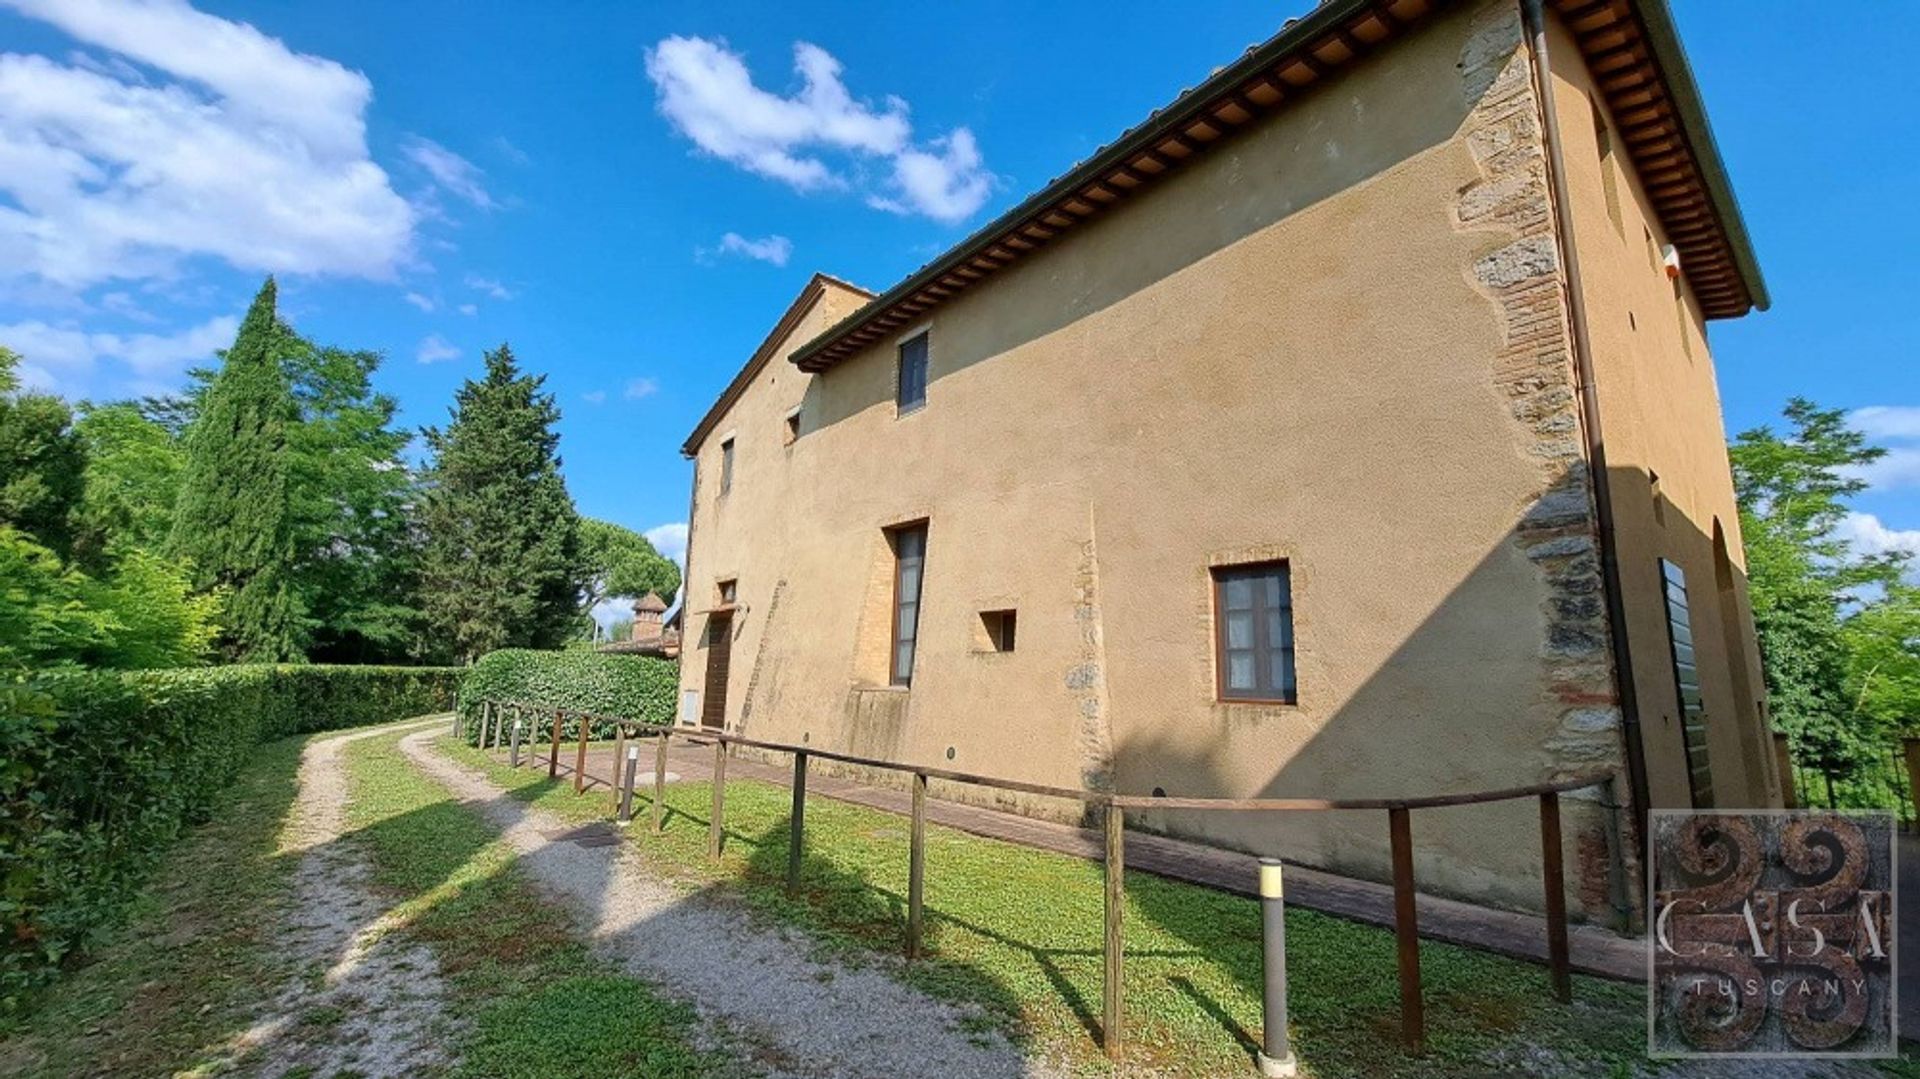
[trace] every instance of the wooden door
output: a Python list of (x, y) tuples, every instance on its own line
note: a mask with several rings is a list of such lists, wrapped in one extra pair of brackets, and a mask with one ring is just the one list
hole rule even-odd
[(704, 697), (701, 714), (701, 726), (709, 728), (722, 728), (724, 721), (732, 635), (731, 628), (731, 612), (714, 612), (708, 616), (706, 627), (707, 656)]

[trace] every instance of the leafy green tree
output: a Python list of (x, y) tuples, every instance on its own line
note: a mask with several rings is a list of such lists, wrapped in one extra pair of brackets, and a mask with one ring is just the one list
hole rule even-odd
[(83, 404), (74, 428), (86, 450), (85, 489), (81, 502), (75, 554), (82, 564), (97, 568), (130, 551), (161, 552), (167, 545), (185, 457), (182, 440), (134, 403), (124, 402), (98, 406)]
[(580, 522), (581, 547), (588, 574), (584, 606), (589, 609), (609, 597), (640, 597), (650, 592), (670, 601), (679, 587), (680, 573), (675, 563), (661, 555), (644, 536), (622, 526), (593, 518), (582, 518)]
[[(393, 425), (398, 409), (393, 397), (374, 391), (371, 378), (383, 359), (378, 352), (321, 346), (287, 329), (280, 341), (279, 360), (294, 401), (294, 415), (288, 426), (288, 501), (294, 553), (291, 571), (293, 586), (310, 630), (309, 657), (323, 662), (390, 662), (420, 656), (422, 615), (416, 602), (419, 542), (410, 520), (416, 480), (401, 456), (411, 436)], [(180, 396), (142, 403), (142, 411), (163, 427), (189, 425), (205, 406), (217, 369), (195, 369), (188, 389)]]
[(91, 582), (81, 573), (66, 566), (57, 555), (25, 532), (0, 524), (0, 683), (10, 680), (4, 676), (60, 662), (76, 662), (89, 651), (109, 642), (114, 626), (113, 615), (87, 605), (81, 597)]
[(0, 673), (65, 664), (128, 669), (189, 666), (203, 661), (218, 630), (215, 619), (223, 598), (219, 593), (195, 595), (184, 571), (151, 552), (132, 551), (119, 563), (110, 579), (99, 581), (62, 562), (53, 552), (16, 529), (0, 525)]
[(1849, 614), (1842, 623), (1842, 637), (1848, 655), (1845, 697), (1856, 725), (1908, 735), (1920, 734), (1920, 587), (1904, 582), (1889, 587), (1885, 595)]
[(372, 376), (382, 359), (378, 353), (316, 346), (301, 339), (284, 364), (297, 406), (297, 420), (290, 430), (290, 500), (296, 554), (295, 583), (315, 630), (310, 650), (316, 659), (339, 662), (376, 662), (403, 659), (418, 653), (423, 616), (416, 604), (419, 546), (410, 518), (416, 480), (401, 458), (411, 436), (393, 426), (398, 406), (392, 397), (373, 391)]
[(577, 621), (586, 578), (579, 540), (579, 519), (561, 475), (557, 433), (552, 429), (560, 416), (551, 394), (541, 392), (545, 378), (521, 373), (507, 344), (485, 356), (486, 374), (480, 381), (467, 380), (457, 392), (449, 426), (422, 432), (432, 455), (420, 496), (418, 523), (426, 538), (422, 562), (425, 608), (433, 634), (452, 654), (468, 661), (502, 647), (553, 648), (566, 641)]
[(308, 629), (292, 573), (295, 540), (290, 500), (289, 430), (297, 411), (281, 363), (291, 332), (276, 316), (276, 283), (269, 277), (257, 296), (185, 436), (185, 459), (169, 545), (172, 554), (190, 561), (198, 590), (229, 589), (221, 649), (230, 659), (253, 662), (289, 662), (303, 660)]
[(72, 552), (76, 516), (84, 486), (85, 453), (80, 438), (74, 433), (72, 411), (64, 401), (52, 395), (19, 392), (17, 354), (0, 346), (0, 523), (22, 530), (64, 559)]
[(1849, 471), (1880, 458), (1886, 451), (1869, 445), (1863, 435), (1847, 426), (1842, 411), (1823, 409), (1803, 398), (1793, 398), (1784, 411), (1790, 430), (1783, 436), (1764, 426), (1738, 434), (1730, 450), (1746, 548), (1750, 589), (1773, 717), (1802, 762), (1830, 776), (1845, 776), (1876, 750), (1883, 733), (1862, 720), (1846, 695), (1851, 650), (1843, 626), (1847, 613), (1899, 579), (1899, 558), (1858, 556), (1835, 531), (1847, 512), (1847, 501), (1867, 486)]

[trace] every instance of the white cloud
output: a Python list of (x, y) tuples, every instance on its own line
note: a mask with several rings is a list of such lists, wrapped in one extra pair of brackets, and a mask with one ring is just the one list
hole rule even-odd
[(0, 53), (0, 259), (0, 278), (36, 278), (74, 289), (108, 280), (170, 274), (186, 258), (209, 255), (243, 269), (388, 279), (411, 255), (416, 214), (367, 154), (364, 117), (373, 89), (365, 76), (328, 59), (301, 54), (250, 26), (198, 12), (182, 0), (0, 0), (0, 5), (51, 24), (81, 43), (119, 55), (63, 64), (38, 55)]
[(458, 306), (457, 310), (463, 315), (471, 317), (477, 315), (477, 305), (470, 303), (465, 303)]
[(788, 263), (793, 249), (792, 241), (783, 235), (770, 235), (760, 239), (750, 240), (733, 231), (724, 234), (718, 247), (720, 253), (733, 254), (783, 267)]
[(1840, 470), (1845, 475), (1864, 480), (1873, 488), (1884, 491), (1904, 487), (1920, 487), (1920, 447), (1897, 447), (1890, 447), (1882, 458), (1867, 465), (1846, 467)]
[(436, 304), (432, 299), (417, 292), (408, 291), (403, 297), (406, 302), (414, 306), (423, 312), (432, 313), (436, 308)]
[(794, 46), (794, 68), (803, 85), (792, 97), (757, 88), (742, 56), (720, 41), (674, 35), (647, 52), (646, 69), (656, 88), (660, 113), (701, 149), (753, 173), (781, 181), (803, 192), (852, 186), (852, 181), (821, 158), (822, 152), (887, 159), (893, 164), (887, 191), (870, 194), (869, 201), (888, 209), (925, 214), (952, 223), (976, 212), (991, 190), (993, 175), (985, 169), (971, 132), (962, 126), (924, 149), (914, 147), (906, 101), (889, 95), (882, 108), (853, 98), (843, 81), (840, 61), (819, 47), (802, 41)]
[(581, 394), (582, 399), (590, 404), (597, 405), (604, 403), (608, 396), (605, 390), (595, 390)]
[(992, 176), (983, 169), (981, 156), (972, 133), (967, 128), (959, 128), (946, 138), (934, 140), (934, 152), (910, 149), (896, 156), (894, 160), (895, 197), (873, 197), (869, 202), (881, 209), (904, 214), (917, 213), (951, 223), (965, 219), (984, 203), (991, 192)]
[(122, 291), (112, 291), (100, 296), (98, 302), (101, 309), (132, 321), (152, 323), (160, 320), (148, 311), (129, 293)]
[(1887, 527), (1876, 515), (1855, 511), (1847, 514), (1835, 528), (1833, 535), (1848, 542), (1855, 553), (1863, 555), (1878, 555), (1902, 553), (1915, 557), (1916, 563), (1908, 567), (1909, 577), (1920, 575), (1920, 529), (1896, 529)]
[(1904, 439), (1920, 439), (1920, 407), (1910, 406), (1869, 406), (1854, 411), (1847, 416), (1851, 426), (1867, 435), (1879, 438)]
[(524, 166), (530, 163), (531, 157), (503, 135), (497, 135), (491, 141), (493, 148), (502, 156), (515, 165)]
[(615, 623), (632, 620), (634, 616), (633, 600), (623, 597), (613, 597), (598, 601), (589, 611), (604, 635)]
[(680, 565), (684, 570), (689, 531), (688, 523), (669, 523), (645, 530), (642, 534), (655, 548), (659, 553)]
[(465, 278), (465, 283), (469, 288), (487, 295), (494, 299), (504, 301), (513, 299), (515, 294), (500, 281), (469, 273)]
[(629, 381), (624, 388), (623, 397), (628, 400), (640, 400), (654, 395), (660, 388), (657, 380), (650, 377), (638, 377)]
[(491, 210), (498, 206), (483, 184), (484, 172), (469, 160), (431, 140), (415, 135), (407, 138), (402, 148), (403, 154), (428, 174), (440, 188), (480, 209)]
[(33, 320), (0, 326), (0, 342), (23, 356), (23, 375), (32, 387), (79, 396), (89, 393), (90, 379), (103, 359), (115, 360), (130, 370), (138, 386), (145, 387), (174, 378), (194, 364), (213, 361), (216, 351), (231, 346), (238, 329), (238, 318), (227, 314), (172, 334), (144, 333), (126, 335), (90, 332)]
[(457, 359), (461, 354), (460, 350), (438, 334), (431, 334), (420, 342), (416, 355), (418, 362), (424, 364), (430, 364)]

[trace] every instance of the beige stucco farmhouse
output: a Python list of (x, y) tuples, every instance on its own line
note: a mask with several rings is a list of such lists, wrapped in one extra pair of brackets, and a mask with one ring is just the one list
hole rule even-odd
[[(1606, 769), (1614, 793), (1574, 800), (1567, 835), (1573, 909), (1601, 919), (1631, 904), (1635, 821), (1647, 807), (1779, 804), (1707, 321), (1766, 306), (1764, 289), (1665, 3), (1646, 0), (1329, 0), (881, 296), (816, 275), (684, 444), (694, 462), (680, 718), (761, 738), (1056, 785), (1182, 796), (1397, 797), (1507, 787)], [(1414, 825), (1421, 887), (1516, 906), (1539, 903), (1534, 806), (1527, 802), (1423, 812)], [(1141, 826), (1375, 878), (1387, 874), (1387, 834), (1380, 814), (1208, 815), (1144, 813)], [(957, 788), (1026, 812), (1077, 816), (1078, 807)]]

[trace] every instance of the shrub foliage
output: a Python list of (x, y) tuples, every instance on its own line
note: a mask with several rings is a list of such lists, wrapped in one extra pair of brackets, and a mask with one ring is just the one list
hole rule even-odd
[[(469, 670), (461, 686), (461, 714), (469, 743), (477, 741), (481, 700), (524, 702), (662, 725), (672, 723), (679, 668), (671, 660), (579, 650), (553, 651), (505, 649), (488, 653)], [(552, 713), (528, 714), (531, 740), (550, 737)], [(562, 738), (578, 737), (577, 721), (569, 716), (562, 724)], [(595, 723), (593, 737), (612, 737), (612, 723)]]
[(371, 723), (450, 708), (459, 672), (448, 668), (260, 666), (120, 673), (61, 670), (20, 681), (0, 681), (0, 1025), (25, 1003), (27, 993), (113, 921), (163, 850), (186, 824), (206, 820), (246, 757), (260, 741), (306, 732)]

